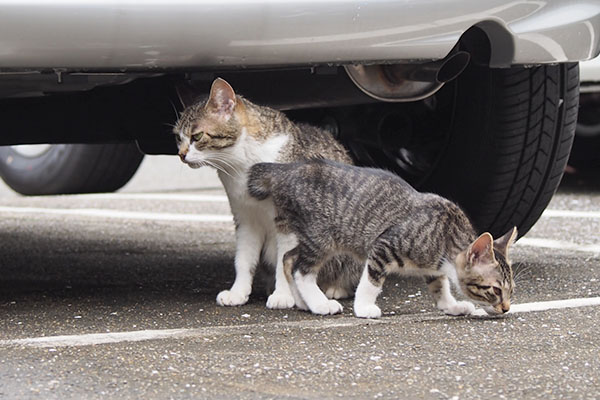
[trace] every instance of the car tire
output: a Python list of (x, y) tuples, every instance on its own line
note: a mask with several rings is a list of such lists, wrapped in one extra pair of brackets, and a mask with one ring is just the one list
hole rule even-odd
[(22, 150), (17, 146), (8, 146), (0, 147), (0, 176), (16, 192), (26, 195), (44, 195), (107, 192), (115, 191), (127, 183), (137, 170), (144, 156), (132, 142), (123, 144), (66, 144), (48, 145), (40, 151), (33, 153), (29, 153)]
[(458, 80), (452, 130), (446, 151), (421, 189), (439, 193), (458, 202), (472, 219), (479, 231), (489, 231), (496, 237), (507, 232), (513, 225), (518, 227), (520, 236), (526, 233), (540, 217), (558, 187), (568, 160), (576, 126), (579, 96), (579, 69), (576, 63), (523, 68), (495, 69), (472, 66)]

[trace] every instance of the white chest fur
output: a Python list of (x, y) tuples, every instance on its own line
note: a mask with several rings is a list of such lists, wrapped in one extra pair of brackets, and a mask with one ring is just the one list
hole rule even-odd
[(229, 148), (222, 150), (219, 158), (223, 161), (222, 165), (223, 169), (218, 172), (219, 177), (222, 182), (228, 196), (232, 212), (238, 223), (258, 223), (264, 227), (272, 227), (275, 214), (273, 206), (271, 201), (258, 201), (250, 197), (247, 192), (247, 171), (253, 164), (261, 162), (273, 162), (277, 161), (281, 152), (288, 140), (288, 136), (283, 134), (273, 137), (261, 143), (243, 132), (237, 143)]

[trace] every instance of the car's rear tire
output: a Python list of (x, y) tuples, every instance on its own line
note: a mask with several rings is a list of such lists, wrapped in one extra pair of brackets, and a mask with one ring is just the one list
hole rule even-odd
[(142, 161), (143, 155), (132, 142), (118, 144), (61, 144), (48, 146), (32, 153), (20, 150), (17, 146), (8, 146), (0, 147), (0, 176), (13, 190), (25, 195), (42, 195), (84, 193), (109, 192), (115, 191), (127, 183), (134, 174)]
[(457, 201), (471, 217), (479, 230), (490, 231), (494, 236), (503, 234), (516, 225), (521, 235), (525, 234), (539, 218), (558, 187), (568, 160), (577, 120), (579, 93), (579, 74), (578, 63), (528, 68), (494, 69), (479, 67), (469, 68), (459, 81), (452, 133), (447, 149), (423, 188), (440, 193)]

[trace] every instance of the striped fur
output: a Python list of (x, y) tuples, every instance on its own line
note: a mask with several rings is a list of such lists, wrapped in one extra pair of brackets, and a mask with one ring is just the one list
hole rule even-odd
[[(355, 301), (355, 313), (359, 316), (376, 317), (374, 299), (365, 302), (361, 295), (370, 298), (380, 291), (386, 276), (392, 273), (423, 276), (439, 308), (450, 314), (468, 314), (475, 309), (470, 303), (456, 301), (450, 291), (448, 279), (452, 279), (468, 299), (484, 306), (489, 313), (499, 313), (508, 311), (513, 288), (512, 269), (507, 257), (509, 247), (516, 235), (516, 229), (495, 242), (487, 232), (478, 236), (466, 215), (456, 204), (435, 194), (419, 193), (398, 176), (382, 170), (355, 167), (322, 160), (289, 164), (257, 164), (249, 170), (248, 187), (250, 195), (259, 198), (271, 197), (276, 208), (278, 229), (296, 237), (299, 245), (285, 256), (286, 276), (291, 280), (303, 279), (302, 287), (308, 287), (306, 276), (319, 274), (321, 267), (327, 260), (340, 254), (350, 254), (367, 267), (364, 274), (354, 272), (353, 281), (360, 282)], [(302, 299), (313, 312), (341, 311), (341, 307), (331, 303), (326, 307), (322, 297), (306, 299), (298, 286)], [(356, 307), (369, 310), (364, 316)]]

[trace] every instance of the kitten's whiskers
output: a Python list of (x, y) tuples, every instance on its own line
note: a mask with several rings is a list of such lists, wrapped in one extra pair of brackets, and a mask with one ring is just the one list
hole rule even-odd
[(522, 280), (528, 276), (530, 276), (529, 272), (531, 272), (531, 266), (519, 263), (519, 264), (514, 265), (513, 268), (514, 274), (513, 279), (516, 283)]

